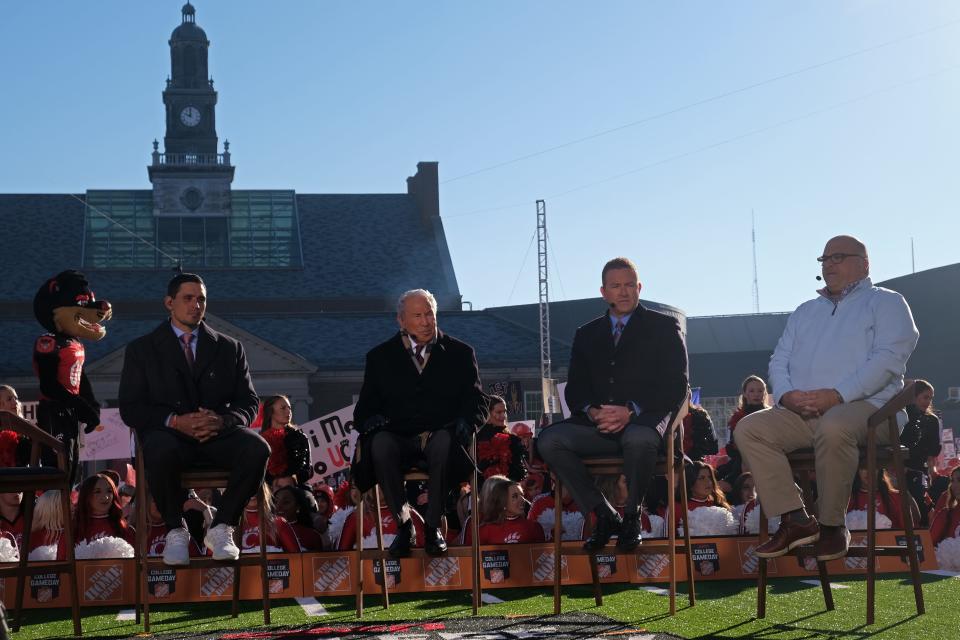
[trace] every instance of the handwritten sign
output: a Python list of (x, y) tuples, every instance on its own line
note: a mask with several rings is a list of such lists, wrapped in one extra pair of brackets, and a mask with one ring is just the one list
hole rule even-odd
[(128, 459), (132, 458), (131, 437), (131, 431), (120, 418), (119, 408), (101, 409), (101, 424), (92, 432), (88, 434), (80, 433), (80, 461), (123, 459)]
[(314, 475), (313, 481), (324, 478), (331, 486), (337, 486), (349, 468), (358, 434), (353, 428), (353, 415), (355, 404), (349, 406), (301, 425), (300, 428), (307, 437), (311, 447)]

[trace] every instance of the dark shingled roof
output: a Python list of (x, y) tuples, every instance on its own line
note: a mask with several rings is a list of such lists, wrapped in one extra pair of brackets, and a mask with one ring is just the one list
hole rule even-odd
[[(225, 320), (284, 350), (300, 356), (317, 366), (320, 371), (346, 370), (359, 371), (363, 370), (365, 353), (374, 346), (392, 336), (397, 330), (395, 315), (391, 313), (316, 313), (297, 315), (253, 315), (219, 316)], [(474, 346), (481, 369), (505, 367), (537, 367), (539, 362), (539, 340), (536, 334), (484, 312), (441, 312), (438, 321), (441, 330)], [(0, 372), (12, 376), (30, 375), (33, 342), (45, 331), (33, 318), (0, 320), (0, 331), (5, 337), (5, 348), (0, 351)], [(107, 324), (108, 335), (99, 343), (85, 343), (88, 364), (120, 348), (132, 340), (153, 330), (164, 317), (159, 313), (155, 315), (117, 316)], [(552, 342), (553, 357), (565, 365), (569, 357), (569, 347), (557, 341)]]
[[(304, 268), (264, 269), (201, 269), (213, 300), (300, 299), (324, 299), (378, 297), (393, 299), (410, 288), (427, 288), (435, 294), (442, 308), (459, 307), (459, 293), (454, 275), (444, 265), (445, 242), (423, 223), (413, 198), (406, 194), (296, 195)], [(6, 276), (1, 289), (4, 301), (29, 301), (45, 279), (66, 268), (81, 268), (84, 205), (70, 195), (0, 195), (0, 224), (8, 237), (18, 239), (7, 244), (1, 258)], [(113, 300), (158, 300), (171, 276), (169, 268), (150, 270), (86, 270), (97, 296)]]

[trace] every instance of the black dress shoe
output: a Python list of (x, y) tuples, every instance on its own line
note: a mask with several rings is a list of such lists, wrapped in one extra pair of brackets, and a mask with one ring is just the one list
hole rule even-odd
[(408, 519), (399, 525), (396, 536), (388, 548), (389, 555), (394, 558), (401, 558), (409, 556), (411, 549), (416, 543), (416, 534), (413, 525), (412, 519)]
[(631, 516), (625, 516), (623, 520), (623, 524), (617, 540), (616, 547), (618, 551), (627, 552), (631, 552), (641, 544), (641, 523), (639, 514)]
[(447, 552), (447, 544), (442, 535), (440, 529), (431, 527), (427, 527), (425, 531), (425, 550), (430, 555), (436, 556), (441, 555)]
[(585, 542), (583, 546), (583, 550), (594, 551), (599, 550), (605, 547), (614, 534), (619, 534), (622, 523), (620, 516), (615, 512), (611, 512), (602, 506), (595, 509), (596, 519), (596, 524), (594, 529), (590, 536)]

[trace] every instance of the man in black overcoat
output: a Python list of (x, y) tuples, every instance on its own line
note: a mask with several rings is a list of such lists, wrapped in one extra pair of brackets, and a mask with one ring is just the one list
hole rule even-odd
[(136, 431), (143, 454), (149, 490), (169, 530), (164, 550), (164, 562), (173, 566), (189, 564), (189, 534), (183, 523), (182, 506), (187, 495), (180, 485), (180, 471), (202, 464), (231, 472), (223, 498), (204, 541), (216, 560), (237, 560), (240, 552), (233, 539), (233, 529), (239, 524), (245, 506), (263, 482), (270, 449), (265, 440), (247, 427), (257, 413), (258, 399), (252, 384), (243, 347), (238, 341), (212, 330), (203, 320), (208, 296), (202, 279), (194, 274), (179, 274), (170, 281), (164, 303), (170, 314), (154, 331), (127, 344), (119, 391), (119, 410), (124, 423)]
[[(618, 535), (617, 547), (624, 551), (633, 550), (641, 541), (639, 509), (651, 480), (663, 437), (673, 413), (685, 398), (688, 386), (687, 353), (679, 323), (674, 317), (648, 309), (639, 304), (640, 284), (635, 264), (627, 258), (614, 258), (603, 267), (601, 294), (610, 307), (606, 314), (579, 328), (574, 337), (565, 396), (571, 415), (569, 419), (545, 428), (538, 438), (537, 447), (542, 458), (568, 488), (584, 515), (595, 514), (598, 523), (583, 547), (592, 550), (603, 548), (614, 534)], [(628, 495), (622, 519), (594, 483), (581, 458), (623, 456)]]
[(374, 482), (380, 486), (387, 504), (398, 524), (398, 534), (390, 546), (391, 556), (407, 556), (416, 538), (403, 486), (403, 473), (414, 467), (424, 468), (429, 475), (425, 538), (425, 550), (434, 555), (446, 552), (446, 544), (440, 531), (445, 496), (457, 480), (457, 462), (473, 434), (486, 420), (486, 397), (482, 390), (474, 351), (469, 345), (439, 331), (436, 320), (437, 305), (434, 296), (426, 290), (416, 289), (405, 293), (399, 298), (397, 319), (401, 329), (393, 337), (368, 351), (362, 388), (354, 411), (354, 424), (361, 434), (352, 469), (354, 480), (362, 491), (370, 488)]

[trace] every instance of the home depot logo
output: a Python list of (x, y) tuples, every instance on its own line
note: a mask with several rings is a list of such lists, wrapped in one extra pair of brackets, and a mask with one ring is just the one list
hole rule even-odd
[(637, 569), (640, 576), (648, 578), (659, 577), (667, 567), (669, 563), (669, 557), (665, 554), (650, 554), (641, 556), (642, 560), (639, 560)]
[[(760, 558), (755, 554), (757, 544), (750, 542), (738, 542), (738, 549), (740, 560), (741, 571), (743, 575), (757, 575), (760, 562)], [(767, 571), (771, 574), (777, 574), (777, 569), (776, 560), (772, 559), (768, 559), (767, 564)]]
[(425, 576), (424, 582), (426, 587), (452, 586), (459, 586), (461, 583), (461, 575), (459, 562), (458, 558), (444, 557), (446, 558), (434, 558), (430, 560), (424, 572)]
[(202, 597), (213, 597), (222, 595), (233, 586), (234, 569), (229, 567), (214, 567), (202, 570), (201, 575), (201, 583), (200, 592)]
[[(554, 581), (554, 554), (552, 550), (537, 551), (531, 550), (531, 557), (533, 568), (533, 577), (535, 581), (539, 582)], [(569, 572), (566, 558), (561, 555), (561, 580), (569, 579)]]
[[(845, 568), (852, 570), (866, 570), (867, 566), (867, 561), (866, 557), (853, 557), (848, 555), (844, 560)], [(851, 539), (850, 546), (866, 546), (866, 536), (860, 535)]]
[(84, 598), (89, 601), (112, 601), (122, 599), (123, 572), (119, 564), (109, 565), (90, 565), (85, 567), (85, 583)]
[(351, 590), (350, 575), (350, 564), (348, 558), (343, 556), (332, 559), (314, 558), (313, 563), (313, 584), (315, 592), (328, 592)]

